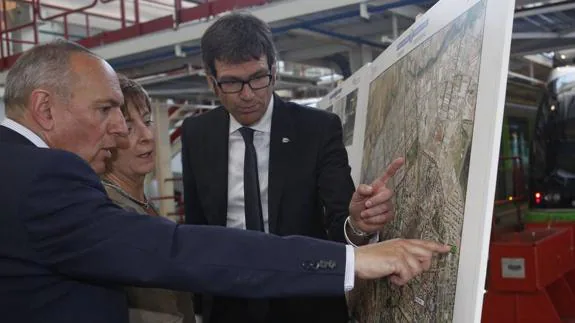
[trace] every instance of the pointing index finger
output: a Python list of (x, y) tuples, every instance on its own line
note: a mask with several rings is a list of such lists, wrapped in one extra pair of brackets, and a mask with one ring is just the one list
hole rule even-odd
[(372, 186), (376, 189), (378, 189), (383, 186), (388, 182), (390, 178), (394, 176), (398, 170), (402, 167), (405, 161), (404, 158), (400, 157), (400, 158), (395, 159), (388, 167), (383, 175), (372, 183)]
[(433, 252), (442, 253), (446, 253), (452, 250), (452, 246), (443, 244), (437, 242), (425, 240), (411, 239), (413, 240), (409, 240), (411, 244), (416, 245), (417, 245)]

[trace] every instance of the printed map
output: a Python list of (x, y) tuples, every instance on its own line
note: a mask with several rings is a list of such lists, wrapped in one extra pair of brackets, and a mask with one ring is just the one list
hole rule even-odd
[(354, 131), (355, 119), (357, 107), (357, 100), (358, 90), (356, 89), (327, 108), (327, 110), (336, 114), (340, 117), (342, 123), (343, 129), (343, 139), (345, 147), (353, 145), (353, 135)]
[[(390, 183), (395, 192), (396, 218), (381, 233), (381, 240), (399, 237), (408, 238), (428, 239), (458, 246), (461, 238), (468, 170), (477, 93), (485, 10), (485, 4), (483, 0), (426, 40), (377, 77), (370, 86), (361, 182), (368, 183), (384, 172), (386, 166), (394, 159), (401, 156), (406, 158), (406, 163)], [(431, 270), (403, 287), (392, 286), (386, 279), (375, 282), (357, 281), (355, 290), (349, 296), (350, 307), (357, 322), (373, 323), (410, 322), (416, 323), (433, 322), (451, 322), (455, 297), (458, 263), (458, 252), (436, 258)]]

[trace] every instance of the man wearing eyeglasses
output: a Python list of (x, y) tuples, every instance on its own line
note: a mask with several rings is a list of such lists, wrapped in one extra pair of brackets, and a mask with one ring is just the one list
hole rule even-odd
[[(394, 216), (390, 200), (392, 193), (385, 185), (386, 180), (401, 166), (402, 160), (395, 161), (375, 186), (360, 185), (355, 193), (346, 151), (342, 139), (341, 120), (334, 114), (282, 101), (274, 92), (276, 77), (276, 52), (269, 27), (262, 21), (250, 15), (235, 13), (220, 18), (205, 33), (201, 42), (203, 60), (209, 84), (223, 105), (199, 117), (188, 118), (184, 121), (182, 139), (182, 155), (186, 220), (190, 224), (227, 226), (233, 228), (262, 231), (278, 235), (301, 235), (353, 244), (364, 244), (376, 238), (375, 233)], [(196, 298), (195, 309), (200, 309), (204, 323), (249, 322), (319, 322), (342, 323), (349, 322), (345, 297), (318, 297), (253, 300), (203, 295)], [(353, 276), (350, 283), (346, 279), (346, 288), (353, 286)]]

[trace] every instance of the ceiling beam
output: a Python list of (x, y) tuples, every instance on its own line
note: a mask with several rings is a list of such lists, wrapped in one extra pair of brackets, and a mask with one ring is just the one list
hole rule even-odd
[(146, 76), (161, 73), (168, 71), (173, 71), (179, 69), (183, 69), (187, 67), (190, 62), (190, 58), (184, 57), (186, 58), (176, 58), (159, 62), (152, 64), (147, 64), (143, 66), (132, 67), (127, 69), (116, 69), (128, 77), (133, 78), (137, 78)]
[(562, 11), (570, 10), (575, 8), (575, 4), (572, 0), (568, 3), (562, 4), (561, 3), (557, 4), (545, 5), (538, 7), (528, 9), (524, 9), (516, 12), (514, 16), (516, 18), (521, 18), (552, 13)]
[(562, 34), (563, 33), (549, 32), (514, 32), (512, 35), (512, 39), (516, 40), (519, 39), (523, 40), (528, 39), (570, 39), (575, 38), (575, 33), (571, 32)]
[(537, 54), (533, 55), (527, 55), (523, 58), (531, 62), (547, 67), (551, 68), (553, 65), (552, 59), (546, 57), (540, 54)]
[(425, 11), (421, 8), (419, 6), (413, 5), (407, 5), (409, 6), (405, 6), (392, 9), (389, 11), (397, 15), (401, 16), (415, 20), (415, 19), (419, 14), (423, 14)]
[(508, 77), (511, 78), (515, 78), (526, 81), (536, 84), (541, 85), (545, 85), (545, 82), (541, 80), (536, 79), (532, 77), (531, 77), (521, 74), (512, 71), (508, 71)]
[(549, 52), (574, 48), (575, 44), (567, 39), (553, 39), (545, 41), (540, 40), (540, 41), (535, 40), (529, 41), (529, 40), (517, 42), (513, 42), (511, 48), (511, 55), (516, 56), (520, 55), (522, 56), (534, 54), (539, 54), (543, 52)]
[(320, 33), (314, 32), (310, 30), (304, 29), (294, 29), (288, 33), (293, 37), (284, 38), (276, 43), (276, 47), (280, 48), (280, 51), (284, 49), (288, 51), (292, 49), (314, 49), (309, 47), (314, 47), (318, 45), (318, 43), (323, 44), (336, 44), (352, 46), (353, 44), (350, 42), (339, 39)]
[(310, 47), (304, 49), (294, 50), (287, 51), (280, 56), (281, 59), (287, 61), (298, 62), (321, 58), (337, 53), (343, 52), (347, 52), (351, 47), (346, 45), (338, 44), (327, 44), (325, 45)]

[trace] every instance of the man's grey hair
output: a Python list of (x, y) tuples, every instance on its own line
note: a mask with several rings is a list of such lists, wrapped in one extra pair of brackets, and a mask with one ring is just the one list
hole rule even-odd
[(70, 57), (72, 53), (83, 53), (97, 57), (91, 51), (80, 45), (66, 40), (57, 40), (47, 43), (38, 45), (23, 53), (9, 71), (6, 79), (4, 100), (6, 113), (6, 116), (11, 118), (18, 117), (24, 112), (31, 94), (35, 90), (40, 88), (53, 91), (65, 99), (69, 98), (72, 94), (70, 88), (71, 84), (72, 72), (70, 66)]

